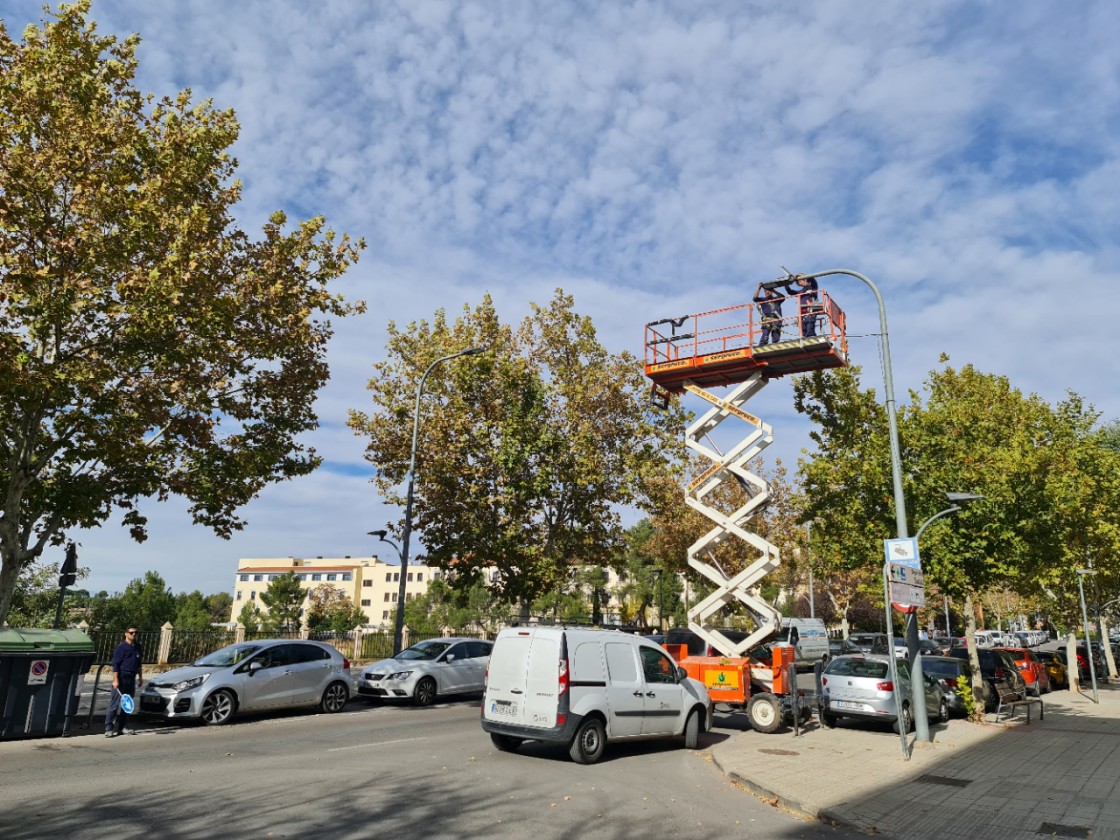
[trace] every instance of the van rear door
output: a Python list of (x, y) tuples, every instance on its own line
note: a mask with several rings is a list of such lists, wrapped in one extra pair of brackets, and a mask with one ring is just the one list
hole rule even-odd
[(487, 682), (483, 706), (483, 714), (485, 719), (519, 725), (524, 721), (528, 685), (527, 681), (532, 638), (529, 632), (508, 634), (503, 631), (496, 641), (489, 661)]

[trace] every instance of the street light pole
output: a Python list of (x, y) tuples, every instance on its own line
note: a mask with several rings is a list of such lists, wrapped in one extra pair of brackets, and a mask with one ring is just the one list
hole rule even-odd
[(663, 576), (663, 570), (659, 568), (653, 570), (653, 574), (657, 575), (658, 585), (658, 620), (659, 618), (658, 633), (665, 633), (665, 626), (663, 616), (663, 588), (662, 584)]
[[(909, 536), (902, 479), (900, 448), (885, 305), (877, 286), (863, 274), (848, 269), (831, 269), (802, 276), (816, 278), (839, 274), (853, 277), (863, 282), (872, 290), (878, 305), (885, 385), (885, 409), (887, 413), (897, 537), (903, 539)], [(929, 740), (921, 666), (918, 654), (917, 614), (910, 614), (907, 625), (907, 645), (913, 682), (912, 705), (917, 728), (917, 737), (921, 740)], [(890, 643), (893, 652), (893, 631), (888, 583), (889, 577), (888, 563), (883, 564), (884, 594)], [(900, 685), (894, 655), (889, 657), (892, 682)], [(903, 755), (909, 756), (904, 728), (899, 726)], [(896, 701), (901, 692), (895, 692)]]
[[(1086, 655), (1089, 663), (1094, 702), (1099, 703), (1098, 691), (1095, 673), (1095, 665), (1093, 651), (1089, 634), (1089, 628), (1086, 604), (1083, 585), (1084, 575), (1096, 575), (1096, 571), (1092, 569), (1077, 569), (1081, 608), (1083, 617), (1083, 627), (1085, 634), (1087, 651)], [(1076, 662), (1070, 664), (1075, 666)]]
[(401, 540), (402, 544), (400, 552), (401, 567), (394, 633), (394, 656), (400, 652), (403, 637), (404, 605), (406, 598), (406, 583), (410, 541), (412, 526), (412, 512), (414, 497), (415, 477), (420, 407), (425, 382), (432, 370), (441, 363), (463, 356), (476, 355), (485, 351), (483, 347), (473, 347), (438, 358), (429, 365), (422, 376), (417, 389), (414, 411), (410, 459), (407, 482), (405, 517)]
[(808, 566), (809, 582), (809, 596), (810, 618), (815, 618), (814, 584), (813, 573), (813, 568), (811, 558), (811, 521), (806, 523), (806, 561)]

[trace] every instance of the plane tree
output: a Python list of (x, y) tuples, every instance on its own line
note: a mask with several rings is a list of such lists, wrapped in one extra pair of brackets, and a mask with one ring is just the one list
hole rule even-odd
[(187, 499), (193, 519), (225, 538), (244, 524), (236, 512), (268, 483), (309, 473), (319, 460), (298, 436), (317, 425), (313, 396), (329, 376), (325, 356), (331, 318), (359, 310), (328, 288), (356, 259), (362, 244), (334, 234), (320, 217), (290, 227), (283, 213), (272, 214), (255, 240), (234, 225), (233, 211), (243, 192), (229, 149), (239, 134), (234, 112), (193, 100), (189, 90), (158, 99), (135, 88), (137, 35), (119, 39), (97, 33), (86, 1), (64, 7), (14, 42), (0, 22), (0, 625), (6, 618), (19, 575), (72, 529), (93, 528), (116, 514), (135, 540), (146, 538), (145, 504), (174, 495)]
[(491, 569), (496, 573), (490, 583), (497, 595), (526, 616), (531, 602), (568, 585), (571, 565), (602, 562), (620, 552), (624, 535), (619, 511), (624, 507), (648, 509), (665, 482), (657, 480), (681, 462), (684, 415), (679, 406), (660, 413), (647, 403), (648, 388), (639, 361), (627, 352), (612, 354), (599, 342), (591, 319), (576, 312), (573, 298), (558, 289), (548, 305), (535, 305), (516, 328), (500, 321), (489, 296), (451, 323), (441, 308), (432, 319), (401, 326), (390, 322), (386, 359), (373, 364), (375, 374), (368, 384), (372, 408), (350, 412), (349, 426), (368, 439), (366, 458), (377, 467), (376, 486), (389, 502), (404, 506), (415, 398), (420, 378), (433, 360), (472, 347), (486, 348), (481, 355), (461, 357), (435, 367), (426, 381), (418, 435), (413, 524), (431, 564), (454, 571), (455, 586), (467, 588)]

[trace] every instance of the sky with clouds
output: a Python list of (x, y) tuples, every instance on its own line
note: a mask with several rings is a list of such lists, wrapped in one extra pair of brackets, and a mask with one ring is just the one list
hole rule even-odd
[[(230, 591), (238, 557), (368, 555), (384, 549), (365, 533), (400, 518), (368, 484), (374, 468), (344, 423), (347, 408), (367, 408), (364, 386), (372, 363), (385, 355), (386, 323), (428, 318), (441, 305), (453, 316), (489, 292), (506, 321), (516, 321), (562, 286), (594, 321), (607, 347), (641, 355), (645, 322), (746, 302), (760, 279), (844, 267), (870, 276), (885, 297), (898, 401), (948, 353), (954, 365), (973, 363), (1053, 402), (1074, 389), (1110, 418), (1120, 417), (1117, 238), (1120, 209), (1120, 16), (1108, 2), (770, 2), (678, 0), (635, 2), (437, 2), (426, 0), (356, 2), (95, 0), (92, 14), (102, 32), (141, 34), (139, 88), (163, 96), (184, 88), (236, 111), (243, 129), (234, 150), (245, 187), (239, 222), (253, 231), (277, 208), (298, 219), (323, 213), (335, 228), (365, 238), (370, 246), (338, 290), (369, 303), (367, 314), (339, 323), (330, 351), (333, 378), (317, 402), (322, 427), (308, 438), (328, 462), (312, 476), (268, 488), (244, 511), (250, 525), (228, 543), (191, 524), (182, 504), (149, 505), (151, 537), (137, 546), (115, 522), (80, 536), (80, 563), (92, 567), (89, 589), (115, 591), (153, 568), (176, 590)], [(864, 383), (883, 391), (877, 307), (868, 288), (842, 276), (821, 283), (848, 313), (852, 360), (864, 366)], [(773, 452), (792, 465), (809, 439), (781, 379), (748, 406), (775, 427)], [(0, 17), (13, 37), (42, 16), (41, 2), (0, 0)]]

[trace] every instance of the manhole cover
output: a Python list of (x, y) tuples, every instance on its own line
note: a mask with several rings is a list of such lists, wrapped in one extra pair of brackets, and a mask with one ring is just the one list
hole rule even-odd
[(1093, 835), (1090, 828), (1086, 826), (1074, 825), (1066, 825), (1044, 822), (1036, 833), (1041, 835), (1072, 838), (1089, 838)]
[(774, 748), (766, 748), (758, 750), (762, 753), (771, 755), (790, 756), (796, 756), (800, 754), (799, 752)]
[(917, 778), (916, 781), (963, 788), (971, 784), (971, 780), (925, 774)]

